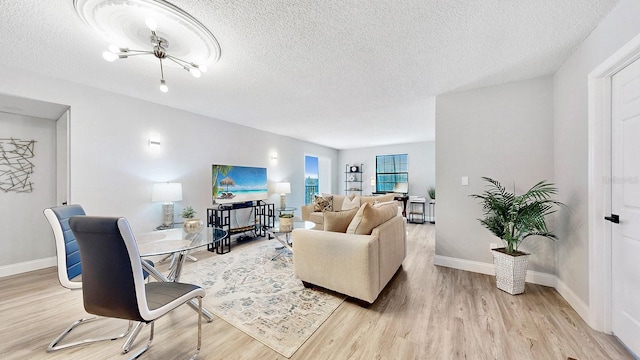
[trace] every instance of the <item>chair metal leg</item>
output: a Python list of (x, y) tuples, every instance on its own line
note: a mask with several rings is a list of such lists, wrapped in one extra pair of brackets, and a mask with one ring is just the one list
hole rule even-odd
[(129, 352), (131, 347), (137, 336), (141, 330), (144, 324), (145, 323), (139, 322), (138, 322), (133, 329), (133, 330), (130, 335), (125, 342), (122, 347), (122, 354), (125, 354)]
[[(202, 337), (202, 297), (197, 297), (198, 305), (198, 334), (197, 347), (195, 352), (190, 358), (190, 360), (195, 360), (198, 356), (201, 349)], [(129, 360), (133, 360), (137, 359), (144, 353), (149, 349), (152, 343), (154, 335), (154, 328), (155, 320), (150, 323), (150, 335), (147, 343), (144, 348), (135, 353)], [(143, 323), (138, 323), (139, 326)]]
[(99, 319), (95, 317), (90, 318), (86, 318), (80, 319), (74, 322), (57, 337), (51, 342), (46, 351), (51, 352), (97, 342), (102, 341), (110, 340), (114, 340), (125, 337), (129, 334), (133, 326), (133, 322), (129, 321), (128, 327), (126, 331), (122, 334), (90, 339), (87, 339), (74, 342), (68, 344), (58, 345), (72, 330), (79, 326), (93, 321)]
[[(190, 360), (195, 360), (198, 356), (201, 349), (202, 339), (202, 308), (202, 297), (197, 297), (198, 307), (198, 334), (197, 347), (195, 352), (190, 358)], [(154, 329), (155, 321), (153, 321), (149, 323), (150, 325), (150, 333), (148, 341), (144, 348), (143, 348), (130, 357), (130, 360), (134, 360), (137, 359), (150, 348), (154, 337)], [(141, 328), (143, 323), (139, 322), (136, 326), (136, 329), (134, 329), (133, 333), (139, 332)], [(126, 353), (123, 345), (123, 354)], [(196, 300), (194, 298), (190, 300)]]
[(200, 351), (201, 347), (201, 338), (202, 318), (202, 297), (198, 297), (198, 339), (197, 348), (195, 352), (190, 359), (191, 360), (192, 360), (196, 359)]
[(137, 359), (150, 348), (154, 335), (154, 322), (153, 320), (150, 324), (150, 335), (147, 343), (144, 348), (143, 348), (134, 354), (130, 359), (131, 360)]

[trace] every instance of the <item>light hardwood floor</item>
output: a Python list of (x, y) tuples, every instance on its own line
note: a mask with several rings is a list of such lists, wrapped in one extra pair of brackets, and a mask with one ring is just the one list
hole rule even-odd
[[(494, 277), (434, 266), (434, 226), (429, 224), (421, 225), (408, 224), (408, 255), (402, 267), (373, 305), (366, 309), (349, 300), (345, 301), (305, 344), (290, 359), (506, 359), (632, 359), (613, 337), (592, 330), (553, 288), (528, 284), (524, 295), (512, 296), (496, 289)], [(65, 290), (58, 284), (55, 269), (51, 268), (0, 279), (0, 359), (126, 359), (118, 353), (123, 340), (106, 342), (47, 354), (45, 350), (50, 341), (74, 320), (86, 315), (82, 309), (81, 292)], [(199, 359), (287, 359), (223, 321), (217, 318), (211, 323), (203, 323), (203, 345)], [(186, 306), (157, 321), (155, 342), (142, 359), (187, 359), (195, 347), (197, 329), (195, 313)], [(87, 331), (102, 335), (107, 329), (115, 332), (124, 327), (124, 322), (102, 319)], [(146, 328), (135, 343), (137, 347), (144, 344)], [(218, 255), (204, 251), (194, 255), (201, 258)], [(84, 338), (86, 333), (79, 330), (75, 337)]]

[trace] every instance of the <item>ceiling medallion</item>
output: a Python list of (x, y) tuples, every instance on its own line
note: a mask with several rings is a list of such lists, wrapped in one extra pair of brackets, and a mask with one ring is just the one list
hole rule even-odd
[(153, 55), (141, 57), (153, 61), (159, 61), (161, 74), (160, 90), (164, 92), (168, 91), (164, 76), (164, 66), (184, 68), (195, 77), (200, 77), (202, 72), (206, 72), (207, 66), (218, 61), (221, 55), (221, 49), (215, 37), (205, 26), (192, 16), (169, 2), (162, 0), (74, 0), (74, 7), (80, 18), (88, 25), (101, 34), (109, 45), (109, 50), (103, 53), (104, 60), (111, 61), (142, 55)]

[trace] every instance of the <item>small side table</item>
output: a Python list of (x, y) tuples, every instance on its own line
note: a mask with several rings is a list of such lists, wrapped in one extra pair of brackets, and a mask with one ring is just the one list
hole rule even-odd
[(275, 208), (274, 210), (276, 211), (277, 215), (276, 217), (279, 217), (279, 215), (284, 214), (292, 214), (298, 209), (295, 207), (287, 207), (283, 208)]
[(409, 211), (408, 222), (413, 223), (424, 224), (426, 221), (426, 199), (423, 197), (414, 196), (410, 196), (409, 203)]
[(284, 246), (278, 250), (281, 250), (271, 259), (274, 260), (286, 253), (289, 254), (293, 251), (290, 236), (293, 229), (311, 229), (315, 227), (315, 223), (308, 221), (303, 221), (295, 220), (293, 223), (293, 228), (290, 227), (281, 229), (279, 221), (275, 223), (273, 228), (267, 229), (267, 233), (274, 238)]

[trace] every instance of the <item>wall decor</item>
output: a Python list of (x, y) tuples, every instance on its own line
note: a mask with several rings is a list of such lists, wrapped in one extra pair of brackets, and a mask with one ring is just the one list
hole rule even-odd
[(35, 166), (31, 161), (34, 157), (34, 152), (35, 140), (22, 140), (13, 138), (5, 139), (0, 139), (0, 190), (7, 192), (29, 193), (33, 191), (33, 185), (31, 178)]

